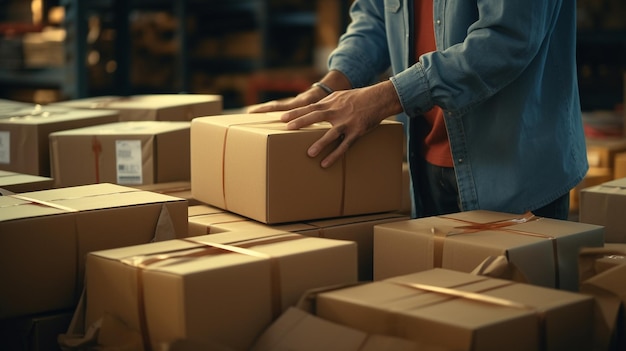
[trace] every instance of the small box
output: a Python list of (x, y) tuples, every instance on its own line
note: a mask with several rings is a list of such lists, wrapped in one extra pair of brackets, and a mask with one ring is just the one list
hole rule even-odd
[(546, 287), (577, 291), (579, 286), (578, 271), (578, 251), (583, 247), (602, 247), (604, 243), (604, 228), (597, 225), (538, 217), (531, 214), (519, 215), (479, 210), (475, 210), (440, 216), (436, 216), (382, 224), (374, 227), (374, 280), (380, 280), (394, 276), (436, 268), (444, 268), (469, 273), (487, 257), (504, 255), (526, 278), (529, 283)]
[(626, 152), (621, 152), (615, 155), (615, 160), (613, 178), (616, 179), (626, 178)]
[(191, 180), (193, 197), (202, 202), (269, 224), (290, 222), (392, 211), (398, 210), (401, 202), (402, 180), (402, 124), (394, 121), (386, 121), (353, 144), (343, 158), (330, 167), (325, 169), (320, 166), (321, 159), (328, 154), (328, 150), (314, 158), (307, 156), (307, 148), (329, 130), (331, 124), (321, 123), (297, 130), (288, 130), (285, 123), (279, 121), (279, 113), (212, 116), (193, 119), (191, 127)]
[(39, 106), (33, 109), (25, 109), (13, 112), (10, 116), (0, 117), (0, 169), (13, 172), (51, 177), (49, 134), (59, 131), (115, 122), (119, 119), (116, 111), (82, 110), (58, 107)]
[(155, 240), (183, 237), (187, 236), (187, 202), (183, 199), (112, 184), (99, 184), (23, 193), (0, 197), (0, 280), (3, 286), (0, 290), (0, 319), (65, 309), (75, 308), (83, 284), (85, 256), (88, 252), (149, 242)]
[(580, 202), (579, 221), (583, 223), (587, 223), (604, 226), (605, 230), (605, 243), (626, 243), (626, 218), (623, 211), (626, 207), (626, 178), (621, 178), (590, 187), (581, 190), (580, 195)]
[(111, 183), (130, 186), (190, 180), (190, 158), (189, 154), (190, 122), (150, 121), (136, 121), (134, 122), (119, 122), (55, 132), (49, 135), (52, 175), (56, 187), (62, 187), (101, 183)]
[(285, 233), (281, 236), (240, 242), (232, 245), (215, 242), (212, 235), (133, 246), (89, 253), (87, 259), (87, 295), (85, 325), (91, 325), (106, 313), (117, 318), (132, 330), (139, 331), (156, 349), (157, 345), (184, 339), (215, 343), (238, 350), (248, 350), (259, 335), (284, 311), (296, 303), (304, 291), (321, 286), (356, 282), (356, 248), (354, 243), (301, 236), (296, 234)]
[(404, 338), (428, 345), (437, 346), (444, 350), (471, 351), (494, 350), (544, 350), (548, 351), (567, 350), (591, 350), (593, 338), (593, 298), (583, 294), (475, 275), (467, 273), (438, 268), (365, 284), (318, 293), (315, 299), (316, 313), (321, 318), (366, 332)]
[(148, 94), (144, 95), (134, 95), (126, 97), (120, 96), (104, 96), (85, 98), (52, 103), (51, 105), (85, 109), (101, 109), (114, 110), (119, 113), (119, 121), (190, 121), (194, 118), (221, 114), (223, 109), (223, 100), (220, 95), (202, 94)]
[(585, 188), (601, 184), (613, 180), (613, 172), (610, 168), (602, 167), (590, 167), (588, 171), (582, 181), (574, 188), (570, 190), (570, 211), (573, 212), (579, 211), (580, 203), (580, 191)]
[(53, 188), (53, 179), (48, 177), (4, 171), (0, 171), (0, 188), (5, 189), (11, 192), (16, 193), (29, 192), (34, 191), (47, 190)]

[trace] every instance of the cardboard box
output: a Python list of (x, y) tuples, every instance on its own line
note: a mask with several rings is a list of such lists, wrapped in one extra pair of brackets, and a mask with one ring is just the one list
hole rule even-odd
[(383, 350), (390, 351), (413, 351), (424, 350), (423, 348), (419, 348), (415, 342), (400, 338), (365, 333), (359, 330), (328, 321), (294, 307), (290, 307), (268, 328), (254, 344), (250, 351), (304, 351), (308, 350), (345, 351)]
[(583, 189), (610, 181), (613, 179), (613, 172), (610, 168), (594, 167), (590, 167), (588, 171), (582, 181), (574, 188), (570, 190), (570, 212), (575, 212), (579, 211), (580, 207), (580, 191)]
[(374, 227), (381, 224), (399, 221), (408, 220), (410, 217), (397, 213), (390, 212), (378, 214), (351, 216), (324, 220), (310, 221), (305, 222), (310, 226), (317, 228), (317, 231), (306, 231), (301, 234), (339, 240), (348, 240), (357, 243), (358, 250), (359, 276), (359, 281), (369, 281), (373, 280), (373, 245)]
[(344, 158), (325, 170), (319, 164), (328, 151), (314, 158), (308, 157), (305, 151), (331, 127), (328, 123), (322, 123), (298, 130), (287, 130), (285, 123), (279, 121), (279, 113), (212, 116), (193, 119), (191, 127), (191, 180), (193, 197), (202, 202), (269, 224), (291, 222), (398, 210), (401, 200), (402, 178), (402, 124), (394, 121), (385, 121), (377, 128), (354, 143)]
[(0, 188), (5, 189), (13, 193), (18, 193), (34, 191), (47, 190), (53, 188), (53, 180), (52, 178), (33, 175), (4, 171), (0, 171)]
[(617, 153), (615, 156), (615, 160), (613, 178), (615, 179), (626, 178), (626, 152), (620, 152), (622, 153)]
[(3, 118), (15, 116), (14, 113), (26, 109), (32, 109), (36, 108), (36, 104), (32, 103), (28, 103), (6, 99), (0, 98), (0, 118)]
[(52, 174), (56, 187), (62, 187), (100, 183), (111, 183), (123, 185), (139, 185), (171, 182), (176, 181), (188, 181), (190, 177), (190, 159), (189, 152), (190, 122), (139, 121), (137, 122), (119, 122), (56, 132), (49, 134)]
[(587, 138), (586, 140), (588, 160), (590, 167), (596, 167), (609, 168), (612, 170), (614, 166), (614, 158), (617, 153), (626, 151), (626, 138), (622, 137), (609, 137), (605, 138)]
[(626, 243), (626, 218), (624, 215), (624, 208), (626, 208), (626, 178), (621, 178), (598, 185), (582, 189), (580, 193), (580, 200), (579, 221), (583, 223), (587, 223), (604, 226), (605, 230), (605, 243)]
[(153, 347), (180, 339), (214, 342), (237, 350), (248, 350), (259, 335), (284, 311), (297, 302), (303, 292), (314, 287), (347, 283), (356, 281), (356, 246), (350, 242), (307, 237), (283, 232), (283, 235), (229, 245), (215, 242), (212, 235), (148, 244), (90, 253), (87, 258), (87, 276), (85, 325), (90, 326), (105, 314), (113, 315), (132, 330), (140, 331), (145, 340), (150, 340)]
[(469, 272), (490, 256), (506, 256), (511, 264), (524, 274), (529, 283), (546, 287), (577, 291), (579, 286), (577, 266), (578, 252), (582, 247), (602, 247), (604, 243), (603, 226), (544, 218), (528, 215), (520, 215), (479, 210), (382, 224), (374, 227), (374, 279), (379, 280), (399, 275), (435, 268), (445, 268), (462, 272)]
[(90, 111), (48, 106), (31, 109), (18, 110), (8, 117), (0, 117), (0, 169), (14, 172), (48, 177), (51, 175), (49, 134), (58, 131), (114, 122), (118, 120), (118, 114), (113, 111)]
[(322, 292), (316, 295), (316, 315), (327, 320), (366, 332), (405, 338), (417, 342), (459, 351), (506, 350), (590, 350), (592, 341), (593, 298), (583, 294), (518, 283), (439, 268), (351, 287)]
[(135, 185), (129, 185), (131, 187), (146, 191), (150, 191), (168, 195), (182, 198), (187, 200), (189, 206), (199, 206), (203, 204), (192, 197), (191, 190), (191, 181), (171, 181), (173, 182), (155, 183), (151, 184)]
[(626, 318), (623, 311), (626, 307), (626, 265), (622, 256), (620, 260), (621, 264), (606, 265), (595, 274), (582, 281), (580, 289), (581, 293), (586, 294), (593, 297), (596, 302), (596, 317), (594, 320), (594, 350), (598, 350), (617, 351), (626, 349)]
[(85, 109), (108, 109), (118, 111), (119, 115), (119, 121), (190, 121), (194, 118), (204, 116), (218, 115), (222, 113), (223, 105), (223, 100), (221, 95), (202, 94), (148, 94), (146, 95), (134, 95), (126, 97), (120, 96), (103, 96), (70, 100), (54, 103), (49, 105), (64, 106)]
[(98, 184), (0, 196), (0, 279), (3, 287), (0, 291), (0, 319), (70, 308), (74, 308), (82, 290), (85, 257), (88, 252), (178, 237), (186, 237), (187, 227), (187, 204), (185, 200), (155, 193), (147, 192), (112, 184)]

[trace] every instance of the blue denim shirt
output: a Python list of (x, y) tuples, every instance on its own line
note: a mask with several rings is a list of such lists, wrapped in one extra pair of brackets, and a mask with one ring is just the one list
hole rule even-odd
[[(576, 29), (576, 2), (568, 0), (434, 0), (434, 22), (437, 51), (423, 55), (415, 64), (413, 30), (413, 2), (406, 0), (355, 0), (350, 11), (352, 22), (329, 58), (329, 68), (343, 72), (355, 87), (361, 87), (374, 82), (391, 67), (391, 78), (405, 112), (398, 118), (411, 124), (424, 112), (437, 105), (443, 109), (456, 173), (462, 211), (481, 209), (513, 213), (521, 213), (539, 208), (566, 194), (582, 180), (588, 168), (578, 92), (575, 49)], [(410, 170), (415, 174), (421, 140), (410, 134), (408, 140)], [(421, 208), (418, 200), (414, 198), (414, 217), (420, 216)]]

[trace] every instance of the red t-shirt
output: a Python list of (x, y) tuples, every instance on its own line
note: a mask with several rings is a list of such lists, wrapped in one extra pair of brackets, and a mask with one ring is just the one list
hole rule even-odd
[[(431, 129), (425, 137), (423, 150), (425, 159), (432, 164), (443, 167), (453, 167), (453, 163), (446, 129), (442, 110), (439, 106), (435, 106), (423, 115)], [(422, 54), (434, 51), (436, 50), (433, 22), (433, 0), (416, 0), (414, 5), (415, 9), (415, 39), (416, 57), (419, 58)]]

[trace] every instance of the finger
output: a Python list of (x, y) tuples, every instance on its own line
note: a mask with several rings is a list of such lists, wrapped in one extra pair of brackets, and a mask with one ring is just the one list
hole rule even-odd
[(281, 115), (281, 121), (288, 122), (287, 127), (289, 129), (299, 129), (317, 123), (321, 122), (326, 120), (327, 112), (321, 111), (317, 111), (315, 104), (299, 108), (288, 111)]
[(347, 138), (342, 138), (340, 144), (327, 156), (322, 160), (321, 165), (322, 168), (328, 168), (334, 164), (343, 157), (350, 147), (351, 141), (347, 140)]
[(281, 104), (277, 101), (270, 101), (265, 103), (249, 106), (246, 111), (248, 113), (258, 113), (276, 111), (282, 110), (280, 106)]
[(331, 128), (321, 137), (315, 142), (311, 145), (307, 151), (307, 154), (311, 157), (315, 157), (319, 155), (321, 151), (337, 141), (343, 142), (344, 138), (344, 134), (340, 132), (338, 128)]

